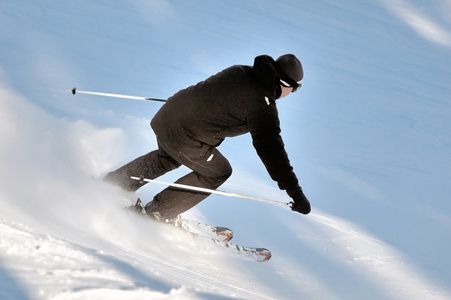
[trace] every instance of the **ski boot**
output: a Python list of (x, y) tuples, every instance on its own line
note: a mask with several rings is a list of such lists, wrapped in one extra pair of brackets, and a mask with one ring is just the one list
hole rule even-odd
[(138, 198), (135, 205), (130, 206), (125, 208), (125, 210), (127, 210), (140, 215), (146, 215), (145, 207), (144, 206), (140, 198)]
[(159, 212), (147, 212), (140, 198), (138, 198), (135, 205), (130, 206), (125, 208), (127, 210), (137, 214), (140, 215), (144, 216), (154, 221), (167, 224), (172, 225), (176, 227), (182, 227), (183, 223), (183, 221), (180, 215), (178, 215), (174, 218), (170, 219), (167, 219), (163, 218)]

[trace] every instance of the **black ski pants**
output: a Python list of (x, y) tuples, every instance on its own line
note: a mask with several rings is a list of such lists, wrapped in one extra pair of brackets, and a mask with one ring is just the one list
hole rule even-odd
[[(157, 136), (158, 145), (158, 149), (149, 153), (139, 157), (127, 164), (114, 171), (109, 173), (104, 177), (104, 181), (114, 184), (128, 191), (135, 191), (147, 183), (136, 180), (130, 179), (130, 176), (145, 177), (143, 178), (154, 179), (162, 175), (183, 165), (192, 170), (192, 172), (178, 179), (176, 183), (211, 189), (216, 189), (230, 177), (232, 169), (228, 161), (215, 147), (201, 143), (197, 141), (191, 141), (188, 143), (171, 142), (169, 139), (165, 140)], [(211, 194), (210, 193), (191, 191), (173, 187), (169, 187), (156, 194), (153, 200), (145, 206), (147, 212), (159, 212), (163, 218), (171, 219), (195, 206)]]

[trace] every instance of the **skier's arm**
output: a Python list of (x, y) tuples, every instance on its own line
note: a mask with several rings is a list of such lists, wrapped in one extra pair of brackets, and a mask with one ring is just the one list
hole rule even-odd
[(310, 211), (310, 205), (301, 188), (288, 158), (280, 132), (281, 132), (277, 109), (274, 102), (272, 103), (248, 117), (247, 122), (253, 141), (253, 145), (266, 168), (271, 178), (277, 182), (280, 189), (285, 190), (289, 196), (293, 199), (294, 203), (292, 209), (301, 213), (308, 214)]

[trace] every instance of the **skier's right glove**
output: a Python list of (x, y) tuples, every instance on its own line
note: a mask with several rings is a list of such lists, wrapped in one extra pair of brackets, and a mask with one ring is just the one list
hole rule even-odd
[(291, 207), (292, 211), (295, 211), (306, 215), (310, 213), (311, 212), (311, 208), (310, 203), (301, 189), (301, 190), (294, 195), (292, 196), (293, 202), (291, 202)]

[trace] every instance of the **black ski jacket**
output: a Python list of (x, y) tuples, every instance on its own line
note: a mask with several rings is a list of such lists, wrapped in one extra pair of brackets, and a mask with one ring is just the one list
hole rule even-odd
[(181, 148), (190, 145), (194, 142), (212, 146), (219, 146), (225, 138), (236, 136), (250, 132), (253, 141), (253, 145), (272, 179), (278, 183), (280, 189), (286, 190), (289, 196), (293, 196), (301, 190), (285, 150), (283, 141), (280, 134), (280, 124), (275, 100), (281, 95), (280, 80), (280, 72), (272, 57), (265, 55), (255, 57), (254, 66), (236, 65), (228, 68), (195, 85), (189, 87), (178, 92), (168, 99), (151, 121), (151, 126), (159, 138), (170, 139), (172, 144), (176, 143)]

